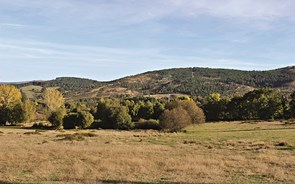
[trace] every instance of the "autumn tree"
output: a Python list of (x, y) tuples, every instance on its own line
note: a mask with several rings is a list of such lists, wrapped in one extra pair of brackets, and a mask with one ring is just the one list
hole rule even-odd
[(21, 93), (15, 86), (9, 85), (0, 85), (0, 124), (4, 124), (7, 122), (14, 124), (15, 123), (22, 121), (22, 114), (23, 114), (21, 101), (22, 97)]
[(162, 130), (172, 132), (176, 132), (181, 130), (192, 123), (191, 119), (187, 111), (185, 110), (181, 107), (177, 107), (170, 110), (169, 109), (165, 110), (160, 119), (160, 126)]
[(180, 106), (185, 110), (186, 110), (191, 118), (193, 124), (197, 124), (204, 123), (205, 121), (205, 116), (203, 110), (199, 107), (197, 105), (194, 101), (191, 101), (185, 100), (180, 102)]
[(22, 112), (23, 110), (22, 114), (23, 120), (24, 122), (28, 122), (32, 121), (35, 117), (36, 109), (36, 104), (33, 102), (29, 100), (25, 100), (22, 104)]
[(13, 107), (15, 105), (20, 103), (22, 98), (21, 92), (14, 86), (10, 85), (0, 85), (0, 107), (8, 108), (9, 107)]
[(50, 111), (50, 112), (54, 112), (55, 111), (59, 108), (64, 105), (64, 98), (62, 94), (62, 93), (55, 89), (51, 88), (46, 88), (43, 93), (43, 97), (44, 103)]
[(191, 122), (194, 124), (204, 123), (205, 121), (205, 116), (203, 110), (199, 107), (197, 105), (194, 101), (190, 100), (176, 100), (171, 102), (167, 104), (166, 105), (166, 109), (170, 110), (181, 107), (181, 108), (187, 112), (189, 117), (191, 118)]

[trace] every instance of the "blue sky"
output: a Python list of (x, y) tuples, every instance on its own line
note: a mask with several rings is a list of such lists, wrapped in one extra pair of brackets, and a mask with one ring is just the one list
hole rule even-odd
[(0, 78), (2, 82), (52, 79), (63, 76), (71, 76), (89, 78), (102, 81), (114, 79), (147, 71), (167, 68), (184, 67), (199, 67), (230, 68), (248, 70), (264, 70), (295, 65), (295, 0), (290, 0), (0, 0)]

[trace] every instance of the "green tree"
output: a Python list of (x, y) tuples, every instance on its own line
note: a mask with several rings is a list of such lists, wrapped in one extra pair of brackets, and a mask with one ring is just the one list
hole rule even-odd
[(136, 118), (142, 119), (140, 118), (147, 119), (151, 119), (154, 113), (154, 109), (153, 104), (149, 101), (148, 101), (142, 105), (141, 106), (138, 113), (138, 117)]
[(80, 111), (78, 114), (79, 121), (78, 122), (77, 126), (79, 126), (79, 127), (84, 129), (90, 127), (94, 121), (94, 118), (92, 114), (88, 112), (84, 111)]
[(63, 122), (63, 119), (66, 113), (66, 110), (63, 106), (61, 107), (55, 111), (51, 113), (50, 117), (48, 119), (49, 121), (52, 125), (53, 126), (58, 128), (62, 126)]
[(245, 119), (243, 113), (244, 109), (243, 105), (242, 101), (243, 103), (243, 96), (235, 96), (231, 99), (230, 99), (228, 103), (226, 109), (227, 107), (227, 112), (228, 114), (227, 119), (230, 120), (240, 120)]
[(207, 120), (212, 121), (216, 121), (223, 120), (227, 118), (226, 109), (229, 100), (225, 98), (221, 98), (221, 95), (217, 93), (210, 94), (207, 98), (206, 102), (203, 106), (206, 116)]
[(154, 106), (154, 114), (152, 116), (153, 119), (157, 119), (158, 120), (163, 112), (164, 112), (165, 108), (164, 104), (160, 103), (161, 102), (156, 102)]
[(78, 113), (68, 113), (70, 114), (65, 115), (63, 119), (63, 125), (64, 129), (75, 129), (77, 125), (78, 123), (79, 125), (79, 117)]
[(283, 114), (283, 110), (282, 97), (280, 93), (276, 90), (267, 88), (262, 88), (264, 89), (259, 89), (246, 93), (243, 97), (240, 107), (240, 112), (242, 113), (242, 117), (245, 119), (263, 119), (261, 120), (272, 119), (281, 118)]
[(290, 104), (289, 103), (290, 111), (289, 109), (290, 113), (290, 116), (293, 118), (295, 118), (295, 91), (290, 95), (291, 99)]
[(132, 129), (134, 126), (133, 122), (132, 124), (132, 119), (130, 115), (128, 113), (128, 108), (124, 106), (119, 106), (115, 105), (113, 106), (104, 102), (100, 102), (98, 106), (98, 110), (97, 112), (98, 116), (101, 120), (100, 126), (101, 128), (112, 129)]
[(126, 130), (133, 129), (134, 127), (134, 123), (133, 123), (130, 115), (129, 115), (126, 107), (119, 107), (115, 108), (113, 113), (110, 118), (111, 118), (111, 120), (114, 124), (114, 128), (117, 129), (121, 129)]

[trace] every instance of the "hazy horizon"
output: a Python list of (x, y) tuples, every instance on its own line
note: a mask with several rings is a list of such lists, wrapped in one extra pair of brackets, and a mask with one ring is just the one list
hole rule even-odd
[(139, 1), (129, 0), (61, 0), (57, 1), (19, 0), (10, 1), (6, 0), (0, 0), (0, 82), (16, 82), (36, 80), (49, 80), (58, 77), (79, 77), (102, 81), (108, 81), (149, 71), (172, 68), (197, 67), (219, 68), (249, 70), (266, 70), (295, 65), (295, 55), (293, 54), (295, 46), (295, 13), (292, 9), (295, 5), (295, 1), (289, 0), (282, 1), (276, 0), (261, 1), (249, 0), (222, 0), (218, 1), (210, 0), (205, 1), (183, 0), (143, 0)]

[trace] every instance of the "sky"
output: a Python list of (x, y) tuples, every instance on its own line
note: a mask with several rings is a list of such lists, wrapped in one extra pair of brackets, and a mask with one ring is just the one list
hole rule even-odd
[(181, 67), (198, 67), (225, 68), (247, 70), (266, 70), (295, 65), (295, 0), (290, 0), (0, 0), (0, 82), (9, 82), (52, 79), (65, 76), (89, 78), (101, 81), (106, 81), (153, 70)]

